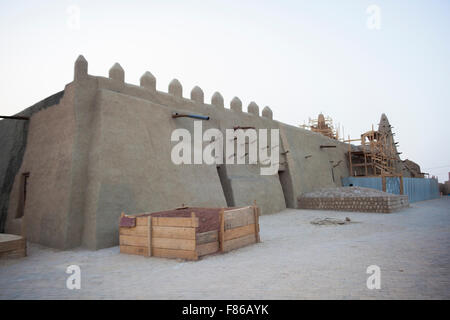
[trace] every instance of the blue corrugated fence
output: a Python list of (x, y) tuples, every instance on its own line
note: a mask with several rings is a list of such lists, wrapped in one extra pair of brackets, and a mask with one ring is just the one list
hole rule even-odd
[[(408, 195), (409, 201), (413, 202), (434, 199), (440, 196), (438, 183), (436, 179), (416, 178), (403, 178), (403, 190), (405, 195)], [(349, 185), (371, 188), (382, 191), (382, 181), (381, 177), (347, 177), (342, 179), (343, 186), (351, 186)], [(400, 192), (400, 179), (397, 177), (386, 177), (386, 191), (390, 193), (399, 194)]]

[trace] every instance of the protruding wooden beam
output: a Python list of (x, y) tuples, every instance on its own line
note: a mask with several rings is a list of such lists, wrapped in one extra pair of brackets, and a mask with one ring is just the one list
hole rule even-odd
[(30, 120), (30, 118), (29, 117), (17, 116), (0, 116), (0, 118), (4, 119), (19, 120)]

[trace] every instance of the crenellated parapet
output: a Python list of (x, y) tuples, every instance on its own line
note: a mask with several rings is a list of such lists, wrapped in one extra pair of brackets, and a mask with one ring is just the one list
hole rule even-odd
[[(122, 88), (123, 92), (133, 95), (138, 94), (137, 92), (142, 92), (145, 96), (145, 92), (152, 93), (165, 94), (156, 89), (156, 77), (150, 71), (146, 71), (139, 79), (139, 86), (125, 83), (125, 71), (119, 63), (115, 63), (109, 70), (108, 78), (116, 84), (115, 88)], [(167, 94), (170, 96), (188, 101), (190, 100), (195, 103), (201, 105), (205, 105), (205, 95), (203, 90), (198, 86), (192, 88), (189, 99), (183, 97), (183, 87), (181, 83), (178, 79), (173, 79), (169, 84)], [(210, 105), (218, 109), (222, 109), (238, 113), (243, 113), (243, 103), (238, 97), (234, 97), (230, 102), (230, 109), (225, 109), (224, 104), (224, 97), (216, 90), (211, 97)], [(80, 81), (88, 78), (88, 63), (84, 56), (80, 55), (75, 62), (74, 69), (74, 81)], [(268, 119), (273, 120), (273, 114), (271, 109), (266, 106), (260, 114), (259, 106), (252, 100), (247, 107), (247, 114), (255, 116), (260, 116)]]

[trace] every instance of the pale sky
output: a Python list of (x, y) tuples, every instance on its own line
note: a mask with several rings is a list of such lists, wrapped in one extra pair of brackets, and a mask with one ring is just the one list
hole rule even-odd
[[(125, 82), (137, 84), (144, 71), (151, 71), (157, 79), (157, 89), (165, 92), (171, 79), (178, 78), (183, 86), (183, 96), (187, 97), (195, 85), (202, 87), (207, 103), (215, 91), (222, 92), (227, 108), (233, 96), (239, 96), (245, 107), (253, 100), (262, 108), (267, 105), (273, 109), (274, 119), (294, 125), (302, 124), (322, 112), (345, 127), (345, 134), (355, 138), (378, 123), (381, 113), (386, 113), (396, 135), (402, 159), (409, 159), (418, 163), (424, 172), (439, 176), (440, 181), (447, 181), (450, 167), (449, 129), (447, 125), (450, 118), (450, 1), (379, 0), (327, 1), (244, 1), (188, 1), (76, 1), (0, 1), (0, 115), (12, 115), (61, 90), (73, 79), (73, 63), (80, 53), (89, 61), (89, 74), (107, 76), (109, 68), (117, 61), (125, 68)], [(375, 4), (381, 11), (380, 30), (368, 29), (367, 22), (369, 15), (365, 10)], [(79, 10), (79, 25), (76, 17)]]

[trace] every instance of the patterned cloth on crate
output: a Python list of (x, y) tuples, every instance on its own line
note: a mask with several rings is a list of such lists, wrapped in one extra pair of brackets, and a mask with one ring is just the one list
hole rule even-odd
[(136, 219), (135, 217), (131, 217), (123, 216), (120, 220), (120, 227), (124, 227), (131, 228), (136, 226)]

